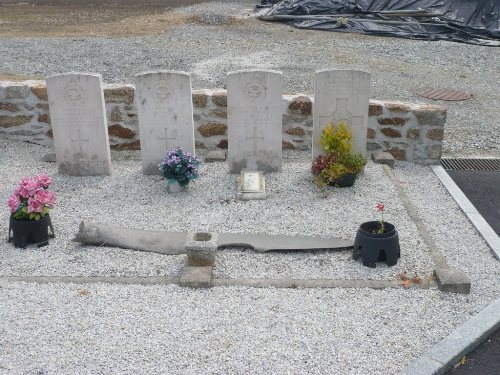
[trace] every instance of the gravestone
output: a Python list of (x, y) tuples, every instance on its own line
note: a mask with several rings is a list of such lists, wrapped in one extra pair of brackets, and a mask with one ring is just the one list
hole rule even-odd
[(228, 156), (230, 173), (239, 173), (243, 170), (249, 170), (267, 172), (281, 172), (282, 160), (282, 78), (281, 72), (269, 71), (245, 70), (228, 74), (227, 91), (228, 135)]
[(243, 200), (263, 199), (266, 197), (265, 186), (265, 177), (261, 172), (247, 171), (242, 171), (239, 178), (237, 195), (238, 199)]
[(140, 74), (136, 76), (136, 102), (138, 113), (143, 174), (160, 174), (158, 165), (163, 159), (167, 151), (180, 145), (185, 152), (194, 153), (195, 149), (191, 81), (190, 73), (171, 71), (158, 71)]
[(353, 139), (353, 152), (358, 152), (366, 155), (366, 144), (368, 120), (370, 78), (370, 73), (353, 70), (325, 70), (316, 72), (315, 76), (314, 91), (313, 126), (313, 158), (323, 153), (320, 144), (321, 133), (328, 123), (332, 122), (336, 124), (343, 122), (348, 125), (352, 133)]
[(51, 76), (46, 79), (53, 136), (59, 173), (78, 176), (111, 175), (111, 163), (107, 124), (101, 78), (99, 74), (68, 73)]

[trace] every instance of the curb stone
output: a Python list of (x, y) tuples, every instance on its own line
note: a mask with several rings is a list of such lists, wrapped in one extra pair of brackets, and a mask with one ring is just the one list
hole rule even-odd
[(476, 315), (462, 325), (441, 341), (435, 345), (409, 365), (403, 372), (407, 375), (439, 375), (443, 374), (454, 366), (460, 359), (464, 355), (470, 352), (476, 348), (494, 332), (500, 327), (500, 298), (498, 298)]
[(443, 167), (435, 165), (437, 166), (431, 166), (433, 171), (466, 215), (489, 246), (494, 256), (500, 261), (500, 238), (473, 205), (453, 180), (446, 172)]

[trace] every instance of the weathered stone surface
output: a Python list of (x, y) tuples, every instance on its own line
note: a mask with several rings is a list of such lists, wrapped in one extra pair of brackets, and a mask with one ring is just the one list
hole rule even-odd
[(470, 281), (463, 271), (455, 269), (435, 269), (433, 273), (439, 288), (441, 291), (446, 292), (464, 294), (470, 294), (471, 283)]
[(442, 129), (431, 129), (427, 131), (426, 135), (428, 139), (437, 140), (443, 140), (444, 134), (444, 129), (440, 128)]
[(366, 72), (353, 70), (326, 70), (315, 73), (314, 99), (313, 122), (313, 158), (323, 153), (320, 144), (321, 133), (328, 123), (332, 122), (336, 124), (340, 122), (346, 123), (350, 128), (352, 135), (352, 139), (353, 151), (366, 154), (369, 101), (370, 79), (370, 74)]
[(82, 221), (80, 225), (79, 230), (73, 241), (93, 245), (103, 245), (128, 249), (172, 255), (186, 254), (185, 246), (188, 233), (180, 232), (152, 231), (142, 230), (99, 224), (85, 223)]
[(285, 150), (295, 150), (296, 148), (293, 143), (285, 141), (282, 141), (282, 149)]
[(158, 165), (168, 151), (180, 145), (185, 152), (195, 153), (193, 115), (193, 106), (191, 86), (191, 77), (189, 73), (173, 71), (158, 71), (136, 75), (136, 92), (140, 133), (141, 152), (143, 169), (143, 174), (159, 174)]
[(286, 130), (286, 133), (294, 136), (298, 136), (302, 137), (305, 136), (306, 133), (305, 132), (301, 127), (294, 127)]
[(41, 159), (42, 162), (56, 162), (56, 154), (54, 153), (47, 153), (49, 154), (45, 154)]
[(268, 172), (281, 172), (282, 164), (282, 76), (281, 72), (251, 70), (247, 70), (228, 74), (227, 82), (228, 94), (228, 134), (229, 138), (228, 149), (229, 168), (231, 173), (238, 173), (243, 170), (250, 170)]
[(222, 118), (227, 118), (227, 112), (225, 111), (218, 110), (214, 109), (210, 109), (212, 110), (207, 111), (206, 115), (208, 116)]
[(430, 105), (426, 105), (414, 111), (415, 115), (417, 118), (420, 125), (425, 125), (437, 127), (443, 127), (446, 121), (447, 113), (446, 109), (442, 107)]
[(406, 138), (414, 140), (419, 139), (420, 135), (420, 130), (418, 129), (410, 129), (407, 131)]
[(195, 141), (195, 149), (202, 149), (206, 148), (205, 144), (203, 142), (196, 140)]
[(402, 161), (406, 160), (406, 150), (395, 147), (392, 148), (387, 150), (396, 160), (402, 160)]
[(38, 103), (37, 102), (36, 107), (45, 111), (49, 111), (49, 107), (48, 103)]
[(49, 138), (53, 138), (53, 133), (52, 129), (49, 129), (46, 133), (46, 134)]
[(220, 141), (217, 145), (218, 148), (223, 149), (228, 149), (228, 140), (226, 139), (224, 139)]
[(226, 161), (227, 152), (223, 150), (212, 150), (207, 153), (207, 154), (205, 158), (205, 162), (207, 163), (216, 162), (222, 162)]
[(410, 118), (392, 117), (394, 118), (380, 118), (377, 120), (380, 125), (387, 125), (398, 126), (402, 126), (408, 122)]
[(224, 92), (217, 92), (212, 95), (212, 102), (216, 105), (223, 107), (226, 107), (227, 105), (227, 94), (224, 90)]
[(423, 160), (425, 159), (429, 159), (440, 160), (442, 153), (442, 143), (434, 143), (430, 144), (416, 144), (414, 151), (414, 156), (417, 160), (419, 159)]
[(12, 85), (5, 88), (5, 97), (8, 99), (20, 99), (28, 97), (28, 96), (30, 92), (30, 87), (27, 85)]
[(111, 149), (120, 151), (125, 150), (139, 150), (141, 149), (140, 142), (139, 140), (135, 140), (135, 141), (127, 143), (116, 144), (111, 146)]
[(104, 88), (104, 97), (107, 102), (124, 102), (128, 104), (132, 104), (134, 100), (134, 88), (126, 86), (121, 86), (119, 87), (108, 87)]
[(194, 91), (192, 94), (192, 101), (194, 106), (197, 107), (205, 107), (207, 104), (208, 98), (207, 94), (198, 91)]
[(32, 92), (38, 99), (47, 101), (48, 99), (48, 95), (46, 86), (32, 86), (31, 89)]
[(395, 160), (392, 154), (378, 150), (372, 153), (372, 159), (375, 163), (389, 165), (392, 169), (394, 166), (394, 162)]
[(407, 112), (411, 111), (411, 109), (410, 105), (402, 103), (394, 102), (392, 103), (386, 103), (386, 106), (387, 110), (394, 112)]
[(0, 115), (0, 127), (7, 128), (24, 125), (25, 124), (29, 123), (33, 117), (33, 115), (28, 115), (8, 116), (4, 116)]
[(382, 114), (383, 113), (383, 109), (382, 105), (378, 104), (371, 104), (373, 103), (369, 104), (369, 116), (378, 116)]
[(20, 110), (18, 106), (16, 104), (7, 102), (3, 102), (1, 103), (0, 104), (0, 111), (17, 112), (21, 111)]
[(188, 265), (201, 267), (214, 265), (216, 256), (217, 249), (218, 235), (217, 233), (193, 232), (189, 232), (185, 246), (188, 258)]
[(376, 135), (376, 131), (375, 130), (371, 128), (367, 128), (367, 138), (370, 139), (375, 139)]
[(122, 114), (119, 106), (114, 106), (111, 112), (110, 116), (110, 120), (113, 121), (121, 121), (122, 119)]
[(287, 236), (260, 234), (247, 234), (225, 233), (219, 234), (218, 245), (218, 249), (237, 247), (241, 247), (253, 249), (258, 252), (276, 251), (326, 250), (338, 250), (352, 248), (354, 241), (335, 238), (312, 237), (304, 236)]
[(38, 122), (40, 122), (50, 124), (50, 115), (48, 114), (39, 114), (38, 117)]
[(81, 74), (75, 73), (55, 75), (46, 79), (49, 99), (50, 113), (59, 173), (80, 176), (111, 175), (111, 163), (107, 124), (101, 78), (99, 74)]
[(212, 268), (211, 266), (201, 267), (187, 266), (184, 271), (179, 280), (179, 285), (184, 287), (199, 288), (208, 288), (211, 286)]
[(310, 115), (312, 112), (312, 102), (310, 98), (305, 96), (299, 96), (301, 97), (293, 98), (288, 107), (288, 111), (291, 113), (305, 115)]
[(381, 133), (388, 137), (393, 138), (400, 138), (401, 136), (401, 135), (400, 131), (392, 128), (381, 128)]
[(227, 130), (227, 125), (221, 124), (222, 123), (209, 122), (198, 127), (198, 131), (205, 137), (209, 137), (217, 135), (225, 135)]
[(109, 136), (113, 136), (126, 139), (132, 139), (135, 137), (136, 133), (132, 130), (124, 127), (118, 124), (114, 124), (114, 125), (108, 127), (108, 132)]

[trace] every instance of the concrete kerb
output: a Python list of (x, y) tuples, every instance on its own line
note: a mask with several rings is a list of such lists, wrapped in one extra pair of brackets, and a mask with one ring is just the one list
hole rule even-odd
[(488, 337), (498, 329), (500, 328), (500, 298), (493, 302), (480, 312), (426, 352), (409, 365), (405, 370), (403, 374), (410, 375), (438, 375), (443, 374), (454, 366), (462, 357), (476, 348)]
[(441, 166), (436, 165), (431, 168), (445, 187), (478, 231), (488, 244), (497, 260), (500, 260), (500, 238), (473, 205), (452, 179)]

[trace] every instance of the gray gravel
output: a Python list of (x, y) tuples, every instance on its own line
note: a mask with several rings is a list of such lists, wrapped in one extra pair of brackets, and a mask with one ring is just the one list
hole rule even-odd
[[(449, 111), (444, 143), (446, 155), (473, 155), (500, 156), (500, 56), (499, 49), (444, 41), (432, 42), (295, 29), (284, 24), (263, 22), (252, 18), (255, 1), (242, 1), (226, 0), (180, 8), (176, 11), (200, 16), (200, 24), (191, 24), (170, 30), (161, 35), (130, 38), (3, 38), (0, 42), (0, 72), (45, 76), (54, 73), (70, 71), (91, 71), (102, 73), (105, 82), (133, 82), (134, 75), (142, 71), (158, 69), (175, 69), (193, 72), (193, 87), (198, 88), (224, 87), (228, 71), (247, 68), (280, 69), (285, 75), (285, 92), (313, 93), (313, 71), (326, 67), (363, 69), (372, 72), (371, 98), (443, 104)], [(428, 87), (466, 90), (473, 94), (473, 98), (463, 102), (432, 101), (419, 96), (417, 92)], [(237, 22), (227, 23), (228, 16), (237, 17)]]
[[(472, 290), (469, 296), (444, 294), (434, 289), (334, 289), (214, 288), (210, 290), (194, 290), (171, 286), (39, 284), (8, 282), (1, 276), (14, 275), (141, 276), (176, 275), (186, 262), (185, 257), (167, 256), (109, 248), (81, 247), (69, 241), (82, 219), (147, 229), (187, 230), (217, 230), (343, 236), (352, 236), (359, 222), (377, 216), (372, 207), (375, 201), (382, 200), (388, 205), (387, 220), (397, 223), (402, 239), (403, 258), (397, 267), (368, 269), (352, 261), (347, 253), (295, 254), (262, 254), (233, 250), (222, 252), (216, 273), (225, 277), (247, 276), (262, 277), (311, 277), (394, 279), (395, 273), (402, 270), (417, 271), (426, 276), (432, 267), (425, 248), (399, 199), (379, 166), (370, 164), (353, 189), (337, 190), (324, 199), (309, 181), (307, 154), (287, 152), (283, 173), (270, 175), (268, 181), (269, 197), (265, 202), (235, 202), (236, 180), (227, 174), (225, 164), (204, 165), (199, 182), (187, 193), (169, 196), (160, 177), (142, 176), (137, 152), (113, 153), (114, 176), (110, 177), (71, 177), (56, 175), (55, 165), (36, 161), (50, 149), (41, 146), (0, 139), (0, 201), (5, 201), (19, 178), (26, 174), (47, 171), (53, 176), (59, 203), (52, 215), (58, 237), (42, 250), (32, 246), (21, 251), (6, 243), (0, 243), (0, 374), (113, 374), (118, 373), (183, 374), (290, 374), (399, 374), (404, 367), (499, 295), (500, 263), (493, 258), (485, 244), (428, 167), (397, 163), (396, 175), (450, 264), (465, 271), (472, 281)], [(7, 218), (6, 214), (0, 221), (0, 233), (7, 234)]]

